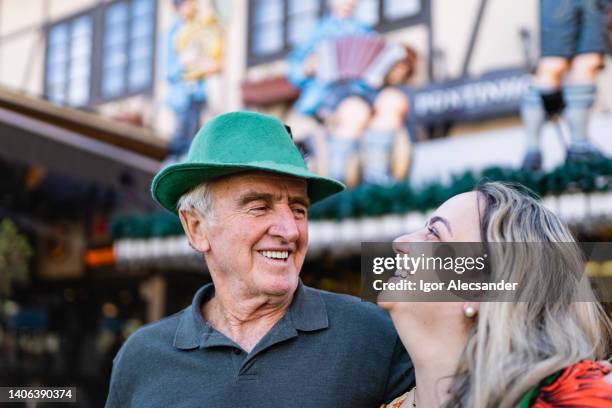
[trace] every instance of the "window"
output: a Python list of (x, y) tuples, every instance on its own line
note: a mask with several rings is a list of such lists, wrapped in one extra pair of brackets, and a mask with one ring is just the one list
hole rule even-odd
[(93, 37), (93, 18), (89, 15), (83, 15), (56, 25), (49, 30), (48, 41), (46, 71), (46, 93), (49, 99), (55, 103), (79, 106), (84, 105), (89, 101), (91, 93), (90, 84)]
[(81, 107), (132, 95), (151, 91), (153, 86), (156, 21), (156, 0), (118, 0), (98, 6), (84, 13), (53, 24), (48, 30), (45, 78), (45, 89), (47, 98), (55, 103)]
[(393, 21), (401, 19), (408, 18), (418, 15), (421, 11), (422, 6), (421, 1), (417, 0), (385, 0), (383, 7), (383, 14), (385, 19), (389, 21)]
[(305, 40), (314, 27), (319, 18), (320, 12), (319, 13), (320, 4), (319, 0), (289, 0), (288, 3), (287, 24), (288, 36), (288, 42), (291, 47)]
[(364, 22), (373, 27), (377, 26), (380, 20), (379, 11), (379, 0), (362, 0), (358, 2), (358, 5), (355, 11), (355, 16), (360, 20)]
[[(249, 5), (249, 31), (248, 61), (250, 65), (269, 61), (282, 57), (288, 53), (294, 45), (304, 40), (310, 33), (317, 21), (326, 11), (327, 0), (250, 0)], [(375, 28), (378, 32), (383, 32), (420, 23), (426, 22), (429, 17), (429, 2), (425, 0), (360, 0), (355, 11), (356, 17)]]
[(104, 15), (104, 34), (102, 54), (102, 67), (100, 89), (101, 99), (110, 99), (145, 90), (150, 86), (153, 78), (152, 65), (154, 49), (155, 13), (153, 0), (133, 0), (131, 1), (120, 1), (106, 8)]
[(383, 32), (396, 28), (404, 27), (423, 21), (422, 10), (422, 0), (360, 0), (356, 12), (356, 16), (363, 21)]

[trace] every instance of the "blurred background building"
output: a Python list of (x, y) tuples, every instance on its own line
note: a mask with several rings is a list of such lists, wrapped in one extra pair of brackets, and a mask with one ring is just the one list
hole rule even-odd
[[(172, 0), (0, 0), (0, 222), (0, 288), (0, 385), (77, 385), (81, 406), (103, 405), (112, 358), (124, 339), (138, 326), (175, 312), (187, 305), (196, 289), (209, 280), (201, 256), (190, 249), (175, 217), (160, 212), (148, 193), (150, 180), (166, 160), (176, 117), (164, 102), (168, 94), (163, 38), (176, 16)], [(386, 41), (404, 45), (411, 51), (411, 73), (399, 87), (410, 100), (405, 120), (408, 149), (400, 158), (409, 170), (394, 183), (386, 185), (358, 184), (352, 190), (313, 209), (310, 230), (310, 252), (302, 273), (304, 281), (319, 288), (359, 295), (359, 242), (385, 240), (422, 225), (429, 211), (450, 196), (470, 188), (481, 177), (522, 182), (541, 194), (547, 204), (568, 222), (579, 239), (590, 241), (609, 241), (612, 237), (612, 165), (610, 161), (564, 166), (566, 133), (563, 120), (545, 127), (542, 141), (544, 160), (541, 173), (520, 170), (526, 139), (517, 113), (538, 54), (538, 12), (536, 0), (362, 0), (357, 3), (356, 17), (383, 35)], [(221, 71), (206, 78), (208, 99), (202, 118), (237, 109), (253, 109), (287, 118), (300, 91), (287, 80), (287, 57), (296, 44), (304, 42), (327, 8), (326, 0), (199, 0), (200, 11), (215, 14), (224, 39)], [(591, 141), (608, 156), (612, 158), (612, 63), (609, 56), (598, 80), (599, 92), (589, 126)], [(593, 276), (612, 276), (612, 260), (589, 267)], [(328, 122), (318, 122), (324, 131)]]

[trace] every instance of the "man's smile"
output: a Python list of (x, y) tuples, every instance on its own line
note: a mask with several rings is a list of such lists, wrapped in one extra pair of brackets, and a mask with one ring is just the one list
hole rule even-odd
[(288, 259), (292, 252), (293, 251), (287, 250), (258, 250), (257, 252), (265, 258), (276, 263), (277, 262), (285, 263)]
[(290, 252), (286, 250), (281, 251), (277, 251), (265, 250), (263, 251), (259, 251), (262, 255), (268, 258), (286, 260), (289, 256)]

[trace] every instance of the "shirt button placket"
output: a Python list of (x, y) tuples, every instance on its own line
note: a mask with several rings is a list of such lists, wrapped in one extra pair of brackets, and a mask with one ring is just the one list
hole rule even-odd
[(231, 357), (232, 363), (236, 377), (238, 377), (241, 369), (244, 358), (242, 351), (238, 348), (232, 348), (231, 352)]

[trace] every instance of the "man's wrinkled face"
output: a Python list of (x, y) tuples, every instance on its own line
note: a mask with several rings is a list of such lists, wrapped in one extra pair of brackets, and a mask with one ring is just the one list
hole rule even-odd
[(219, 277), (231, 285), (238, 285), (252, 294), (282, 295), (293, 292), (297, 286), (300, 272), (306, 253), (308, 240), (307, 215), (309, 203), (306, 181), (292, 177), (263, 172), (250, 172), (231, 176), (210, 183), (212, 199), (213, 216), (205, 221), (205, 231), (208, 248), (204, 250), (209, 269), (213, 278)]

